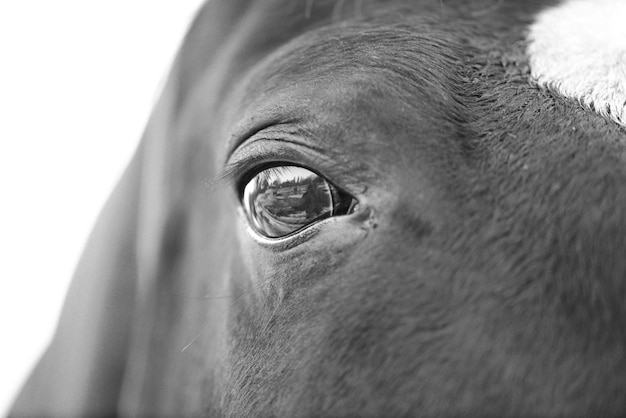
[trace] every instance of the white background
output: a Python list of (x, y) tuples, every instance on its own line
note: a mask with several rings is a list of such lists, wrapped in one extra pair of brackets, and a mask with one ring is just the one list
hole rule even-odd
[(51, 337), (70, 278), (88, 234), (101, 207), (133, 153), (172, 60), (191, 19), (202, 0), (111, 0), (103, 2), (71, 0), (0, 1), (0, 336), (0, 416), (4, 416), (15, 394)]

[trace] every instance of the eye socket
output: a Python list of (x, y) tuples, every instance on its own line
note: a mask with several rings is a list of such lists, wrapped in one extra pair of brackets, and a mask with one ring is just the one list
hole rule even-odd
[(320, 220), (333, 216), (345, 215), (352, 212), (357, 202), (353, 197), (342, 191), (321, 176), (307, 169), (297, 166), (284, 165), (265, 169), (256, 174), (246, 185), (243, 190), (242, 203), (250, 224), (254, 230), (265, 237), (274, 238), (283, 237), (302, 229)]

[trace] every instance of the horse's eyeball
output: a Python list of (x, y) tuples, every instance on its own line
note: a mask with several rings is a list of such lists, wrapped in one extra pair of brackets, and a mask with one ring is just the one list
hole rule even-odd
[(344, 215), (352, 212), (357, 202), (353, 197), (342, 191), (321, 176), (303, 167), (285, 165), (267, 168), (255, 174), (243, 189), (242, 204), (250, 224), (255, 231), (264, 236), (271, 238), (283, 237), (300, 230), (327, 217)]

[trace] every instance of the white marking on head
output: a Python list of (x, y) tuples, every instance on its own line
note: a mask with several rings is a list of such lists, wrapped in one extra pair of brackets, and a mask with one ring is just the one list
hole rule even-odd
[(532, 75), (539, 84), (552, 88), (564, 96), (578, 100), (581, 104), (626, 127), (626, 0), (567, 0), (563, 4), (546, 10), (538, 15), (534, 24), (530, 26), (528, 37), (528, 53)]

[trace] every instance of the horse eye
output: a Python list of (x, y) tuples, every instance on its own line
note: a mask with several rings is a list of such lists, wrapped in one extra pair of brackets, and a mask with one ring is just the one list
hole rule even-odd
[(354, 198), (336, 187), (319, 175), (307, 169), (296, 166), (278, 166), (265, 169), (256, 174), (246, 185), (243, 191), (242, 203), (249, 221), (254, 230), (264, 236), (272, 238), (283, 237), (304, 228), (309, 225), (325, 218), (351, 213), (357, 203)]

